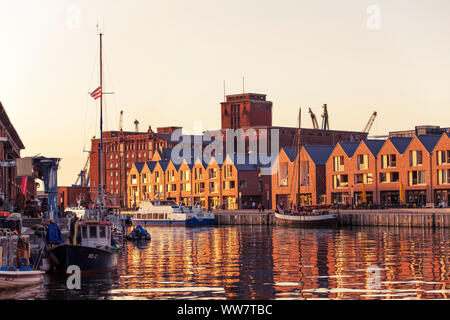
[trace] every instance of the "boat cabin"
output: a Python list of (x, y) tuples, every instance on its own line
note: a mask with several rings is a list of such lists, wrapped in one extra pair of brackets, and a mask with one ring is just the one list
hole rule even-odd
[(81, 245), (95, 248), (100, 247), (107, 247), (111, 246), (111, 229), (112, 225), (110, 222), (102, 221), (85, 221), (80, 223), (81, 233)]

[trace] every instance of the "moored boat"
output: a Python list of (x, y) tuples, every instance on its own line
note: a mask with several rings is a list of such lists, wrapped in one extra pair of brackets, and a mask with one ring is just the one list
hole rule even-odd
[(104, 221), (83, 221), (79, 223), (81, 234), (81, 244), (62, 244), (50, 249), (48, 253), (51, 261), (52, 267), (58, 272), (66, 272), (67, 268), (72, 265), (78, 266), (83, 273), (108, 271), (113, 269), (117, 266), (118, 258), (118, 251), (112, 247), (112, 223)]
[(0, 289), (16, 289), (21, 287), (25, 287), (39, 284), (43, 282), (45, 272), (36, 270), (33, 270), (30, 268), (23, 267), (19, 269), (15, 267), (4, 266), (0, 268)]
[(275, 218), (275, 223), (279, 225), (287, 225), (318, 228), (319, 227), (332, 227), (337, 225), (337, 215), (333, 213), (329, 213), (328, 209), (322, 209), (313, 207), (311, 208), (302, 208), (298, 211), (291, 211), (287, 212), (278, 206), (274, 214)]
[(158, 225), (184, 225), (188, 226), (197, 225), (209, 225), (215, 223), (215, 217), (213, 212), (203, 211), (200, 206), (186, 206), (178, 205), (174, 202), (170, 200), (144, 200), (140, 202), (139, 208), (133, 215), (132, 220), (133, 224), (147, 225), (151, 224)]

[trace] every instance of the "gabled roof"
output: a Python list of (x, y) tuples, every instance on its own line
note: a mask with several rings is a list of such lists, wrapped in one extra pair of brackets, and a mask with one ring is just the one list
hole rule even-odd
[(442, 135), (434, 135), (430, 134), (428, 135), (420, 135), (416, 137), (421, 141), (421, 142), (427, 150), (427, 151), (431, 153), (434, 149), (434, 148), (440, 139)]
[(139, 173), (141, 173), (143, 168), (145, 164), (145, 162), (135, 162), (134, 165)]
[(162, 161), (158, 161), (158, 162), (163, 170), (165, 171), (166, 170), (168, 165), (170, 161), (164, 160), (160, 160)]
[(308, 153), (312, 160), (316, 165), (325, 165), (330, 155), (334, 149), (334, 146), (330, 145), (305, 145), (304, 148), (307, 153)]
[(403, 154), (407, 148), (410, 143), (412, 139), (411, 137), (395, 137), (387, 139), (391, 141), (391, 142), (400, 154)]
[(349, 158), (351, 158), (355, 152), (358, 147), (360, 143), (361, 142), (341, 142), (339, 143), (342, 148)]
[(282, 148), (288, 157), (291, 162), (292, 162), (296, 159), (297, 155), (297, 148), (291, 147), (284, 147)]
[(237, 170), (246, 171), (254, 171), (258, 169), (258, 159), (255, 164), (253, 160), (252, 162), (249, 154), (243, 154), (229, 153), (231, 154), (227, 154), (233, 163)]
[(382, 140), (368, 139), (369, 140), (364, 140), (364, 142), (372, 154), (376, 157), (384, 144), (386, 140)]
[(156, 166), (157, 162), (155, 161), (148, 161), (146, 162), (148, 169), (149, 167), (150, 172), (153, 173), (154, 169)]

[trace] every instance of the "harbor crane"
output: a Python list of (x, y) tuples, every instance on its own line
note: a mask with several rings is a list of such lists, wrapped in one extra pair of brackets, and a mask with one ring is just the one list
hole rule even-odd
[(316, 116), (315, 115), (311, 109), (312, 108), (309, 108), (309, 112), (312, 120), (314, 130), (315, 129), (319, 129), (319, 128)]
[(87, 158), (86, 162), (83, 169), (82, 169), (78, 175), (77, 179), (73, 185), (71, 186), (76, 187), (87, 187), (89, 186), (90, 178), (90, 153)]
[(136, 118), (134, 122), (135, 128), (135, 132), (139, 132), (139, 122)]
[(321, 114), (322, 120), (322, 130), (330, 130), (329, 124), (329, 120), (327, 108), (327, 104), (324, 104), (323, 108), (324, 110), (322, 116)]
[(378, 112), (374, 111), (367, 123), (363, 130), (363, 132), (368, 133), (369, 133), (370, 130), (377, 115), (377, 113)]

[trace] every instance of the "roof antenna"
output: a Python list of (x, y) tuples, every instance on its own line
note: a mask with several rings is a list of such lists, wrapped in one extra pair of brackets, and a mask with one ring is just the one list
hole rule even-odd
[(225, 80), (223, 80), (223, 84), (224, 98), (224, 103), (226, 101), (226, 97), (225, 84)]
[(243, 90), (243, 95), (245, 92), (245, 79), (243, 76), (242, 80)]

